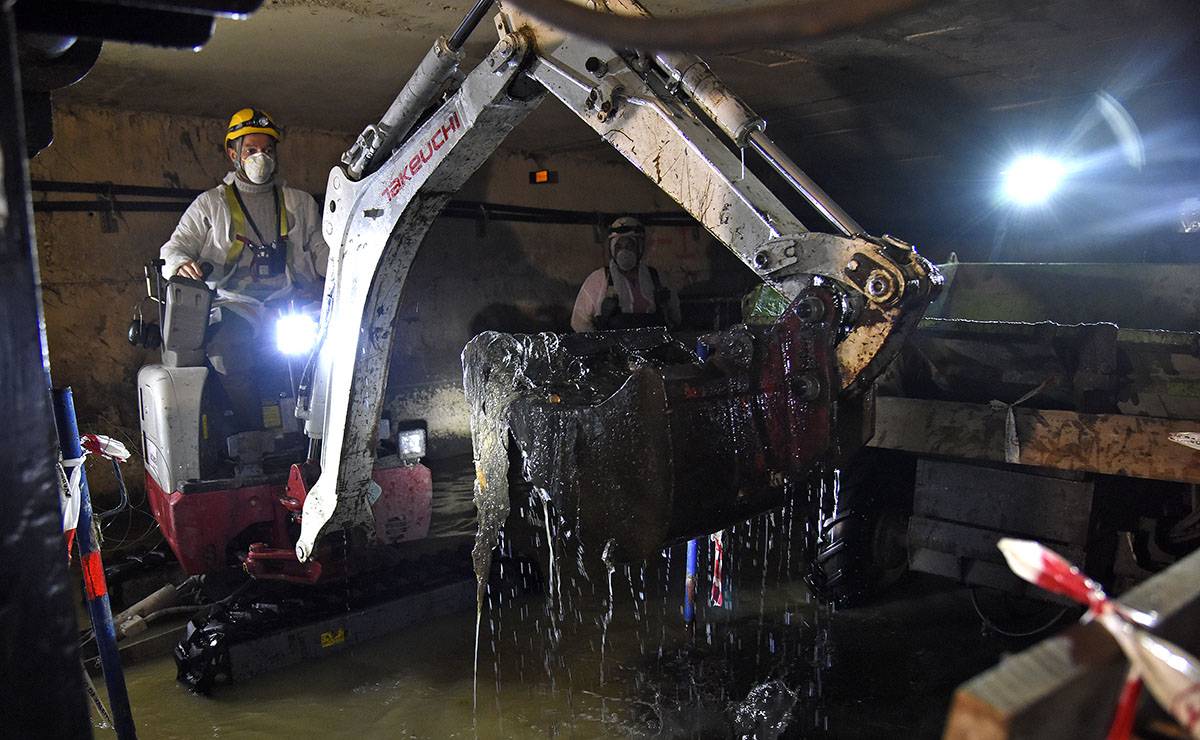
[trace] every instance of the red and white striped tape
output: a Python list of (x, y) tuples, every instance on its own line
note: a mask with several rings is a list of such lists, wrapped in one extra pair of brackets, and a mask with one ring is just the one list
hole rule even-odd
[(710, 535), (713, 550), (712, 563), (711, 588), (709, 600), (710, 606), (725, 607), (724, 582), (724, 529)]
[(1130, 669), (1109, 734), (1110, 740), (1130, 737), (1137, 700), (1143, 683), (1154, 698), (1195, 738), (1200, 739), (1200, 661), (1183, 649), (1146, 631), (1154, 622), (1153, 616), (1127, 607), (1107, 597), (1101, 587), (1063, 557), (1034, 541), (1002, 538), (998, 545), (1012, 571), (1025, 580), (1053, 593), (1066, 597), (1088, 607), (1088, 614), (1110, 632), (1128, 658)]
[(130, 457), (130, 453), (123, 443), (105, 435), (85, 434), (80, 436), (80, 443), (85, 455), (78, 458), (62, 460), (59, 465), (61, 470), (60, 483), (60, 507), (63, 523), (63, 531), (66, 538), (68, 555), (72, 547), (80, 509), (80, 490), (83, 465), (87, 455), (95, 455), (122, 463), (126, 462)]

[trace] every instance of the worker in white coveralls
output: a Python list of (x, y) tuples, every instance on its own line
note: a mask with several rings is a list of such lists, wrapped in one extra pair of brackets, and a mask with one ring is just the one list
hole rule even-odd
[(267, 349), (271, 322), (280, 310), (299, 303), (320, 301), (329, 250), (321, 235), (321, 217), (313, 196), (285, 185), (278, 175), (277, 145), (281, 139), (280, 129), (268, 115), (257, 109), (245, 108), (231, 116), (223, 146), (233, 168), (219, 185), (197, 196), (160, 252), (164, 277), (181, 276), (204, 281), (217, 292), (206, 342), (210, 365), (220, 374), (240, 431), (262, 428), (262, 412), (258, 377), (280, 363)]
[(576, 299), (570, 325), (576, 332), (639, 328), (656, 326), (677, 327), (680, 320), (678, 297), (666, 286), (657, 270), (645, 263), (646, 237), (644, 225), (636, 218), (625, 216), (612, 222), (607, 242), (608, 265), (589, 274), (583, 284)]

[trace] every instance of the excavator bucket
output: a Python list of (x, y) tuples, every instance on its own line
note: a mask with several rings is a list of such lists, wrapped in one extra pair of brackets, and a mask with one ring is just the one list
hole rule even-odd
[[(465, 390), (471, 406), (481, 528), (477, 556), (489, 551), (509, 511), (509, 480), (528, 482), (538, 497), (552, 505), (561, 525), (586, 547), (618, 562), (648, 558), (671, 542), (715, 531), (783, 503), (788, 486), (805, 480), (814, 465), (829, 453), (834, 434), (838, 383), (833, 346), (838, 312), (831, 293), (815, 289), (797, 299), (775, 324), (761, 329), (743, 326), (703, 337), (693, 350), (659, 329), (574, 335), (515, 335), (488, 333), (476, 337), (463, 352)], [(509, 471), (510, 460), (521, 469)]]

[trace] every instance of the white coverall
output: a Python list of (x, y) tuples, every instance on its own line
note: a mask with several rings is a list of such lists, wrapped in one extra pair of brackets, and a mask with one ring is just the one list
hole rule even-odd
[[(185, 261), (213, 265), (205, 283), (217, 291), (205, 349), (213, 369), (222, 376), (222, 386), (232, 403), (237, 431), (255, 430), (265, 423), (260, 409), (265, 386), (273, 376), (289, 377), (269, 352), (263, 353), (263, 335), (274, 312), (265, 306), (302, 292), (313, 298), (324, 279), (330, 250), (321, 235), (321, 217), (312, 195), (280, 183), (287, 223), (287, 247), (284, 277), (278, 288), (258, 298), (232, 289), (237, 285), (244, 285), (253, 251), (245, 247), (233, 264), (226, 264), (235, 240), (233, 215), (224, 188), (231, 187), (236, 175), (231, 172), (224, 179), (224, 184), (202, 193), (188, 208), (168, 241), (161, 247), (160, 256), (165, 262), (161, 272), (169, 279)], [(246, 185), (247, 192), (266, 193), (262, 186)], [(260, 224), (273, 238), (276, 224)], [(253, 232), (239, 236), (254, 239)], [(269, 198), (276, 197), (271, 189)]]
[[(173, 276), (180, 265), (188, 261), (213, 264), (213, 270), (205, 282), (218, 292), (214, 306), (226, 305), (253, 323), (259, 319), (262, 302), (251, 297), (224, 289), (234, 272), (233, 266), (226, 270), (226, 258), (234, 241), (233, 221), (223, 190), (232, 184), (236, 175), (231, 171), (224, 178), (224, 184), (204, 192), (189, 206), (170, 238), (161, 248), (160, 255), (165, 262), (162, 271), (165, 278)], [(287, 285), (268, 299), (284, 298), (293, 290), (309, 288), (323, 281), (330, 251), (321, 234), (321, 215), (313, 198), (309, 193), (281, 184), (288, 225), (288, 249), (286, 267)]]
[[(618, 298), (620, 309), (623, 313), (654, 313), (657, 309), (655, 295), (655, 285), (648, 266), (641, 262), (634, 272), (632, 282), (611, 260), (607, 270), (603, 268), (595, 270), (585, 279), (576, 298), (571, 319), (572, 329), (577, 332), (596, 331), (595, 319), (600, 316), (605, 299), (611, 294)], [(680, 318), (678, 295), (670, 290), (670, 299), (664, 309), (666, 319), (672, 325), (678, 325)], [(669, 289), (660, 275), (659, 281), (662, 287)], [(610, 274), (613, 284), (610, 290), (609, 281)]]

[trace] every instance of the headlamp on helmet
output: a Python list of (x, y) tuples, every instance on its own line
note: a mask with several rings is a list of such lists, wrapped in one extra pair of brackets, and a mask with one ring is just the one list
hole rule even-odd
[(645, 229), (642, 223), (637, 218), (626, 216), (614, 220), (610, 226), (610, 234), (633, 234), (644, 235)]
[(234, 113), (229, 122), (225, 139), (225, 146), (229, 147), (237, 140), (247, 135), (254, 134), (264, 134), (278, 141), (282, 138), (281, 131), (268, 114), (260, 110), (251, 108), (244, 108)]

